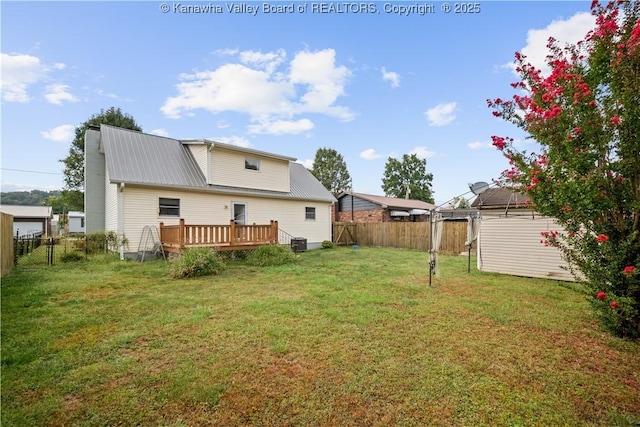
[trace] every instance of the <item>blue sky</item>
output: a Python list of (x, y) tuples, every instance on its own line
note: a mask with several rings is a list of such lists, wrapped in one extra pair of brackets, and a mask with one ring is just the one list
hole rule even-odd
[[(490, 144), (491, 135), (514, 136), (524, 149), (536, 149), (518, 129), (492, 116), (486, 98), (508, 98), (514, 93), (509, 83), (517, 81), (511, 67), (515, 51), (524, 51), (535, 65), (543, 66), (548, 36), (575, 43), (594, 25), (587, 2), (479, 1), (479, 13), (443, 13), (443, 2), (384, 2), (364, 3), (277, 1), (266, 2), (271, 6), (293, 7), (294, 12), (265, 13), (263, 1), (227, 2), (1, 2), (2, 99), (1, 110), (1, 191), (52, 190), (63, 187), (61, 158), (66, 156), (75, 127), (102, 109), (118, 107), (135, 118), (143, 131), (178, 138), (206, 138), (290, 156), (310, 167), (317, 148), (332, 147), (344, 156), (356, 191), (380, 195), (384, 166), (388, 157), (411, 153), (427, 159), (427, 169), (434, 174), (433, 188), (438, 205), (468, 191), (467, 183), (496, 179), (508, 163)], [(398, 6), (426, 5), (434, 13), (401, 15)], [(184, 5), (201, 5), (205, 12), (180, 13)], [(257, 14), (228, 11), (230, 6), (257, 8)], [(222, 7), (221, 13), (212, 13), (213, 5)]]

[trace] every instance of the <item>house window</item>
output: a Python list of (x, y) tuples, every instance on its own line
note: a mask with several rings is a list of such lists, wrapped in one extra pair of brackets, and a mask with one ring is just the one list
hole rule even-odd
[(159, 216), (165, 216), (180, 217), (180, 199), (166, 198), (159, 198)]
[(245, 158), (245, 169), (259, 171), (260, 169), (260, 163), (259, 159), (251, 158)]
[(316, 208), (314, 207), (306, 207), (305, 210), (305, 219), (308, 220), (316, 220)]

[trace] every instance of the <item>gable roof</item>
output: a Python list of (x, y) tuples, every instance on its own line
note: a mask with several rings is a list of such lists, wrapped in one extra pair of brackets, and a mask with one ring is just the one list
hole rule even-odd
[[(419, 200), (397, 198), (359, 193), (354, 192), (352, 196), (360, 198), (379, 205), (383, 208), (394, 209), (417, 209), (426, 210), (435, 209), (436, 206), (430, 203)], [(339, 197), (350, 195), (350, 193), (342, 193)]]
[[(260, 196), (264, 197), (334, 202), (335, 198), (303, 165), (293, 162), (294, 158), (203, 140), (198, 142), (193, 140), (184, 141), (101, 124), (101, 150), (105, 153), (106, 165), (111, 182), (199, 191)], [(290, 191), (286, 192), (207, 184), (204, 174), (187, 146), (194, 143), (211, 143), (226, 149), (259, 155), (266, 155), (284, 160), (289, 160)]]
[(527, 195), (513, 191), (507, 188), (490, 188), (475, 198), (471, 205), (474, 208), (484, 209), (499, 208), (519, 208), (528, 207), (526, 204), (529, 199)]
[(0, 205), (0, 211), (7, 214), (11, 215), (15, 217), (24, 218), (52, 218), (52, 207), (48, 206), (33, 206), (11, 205)]

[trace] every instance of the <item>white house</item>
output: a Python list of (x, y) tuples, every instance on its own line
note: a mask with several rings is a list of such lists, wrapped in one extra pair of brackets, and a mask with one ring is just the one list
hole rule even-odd
[(86, 232), (113, 231), (129, 240), (127, 252), (136, 252), (145, 226), (176, 225), (183, 219), (186, 224), (229, 224), (232, 219), (237, 224), (269, 224), (271, 220), (278, 221), (279, 230), (292, 236), (305, 238), (310, 249), (320, 246), (322, 240), (331, 240), (331, 208), (335, 198), (303, 165), (296, 163), (294, 158), (207, 140), (180, 140), (102, 125), (98, 128), (90, 128), (85, 135), (85, 200)]
[(492, 188), (476, 197), (471, 206), (481, 212), (481, 220), (477, 241), (477, 259), (478, 269), (482, 271), (494, 272), (526, 277), (544, 278), (567, 281), (573, 281), (575, 277), (566, 269), (567, 265), (558, 249), (541, 243), (542, 238), (541, 233), (547, 231), (563, 232), (563, 228), (553, 218), (543, 217), (528, 206), (528, 197), (505, 188)]

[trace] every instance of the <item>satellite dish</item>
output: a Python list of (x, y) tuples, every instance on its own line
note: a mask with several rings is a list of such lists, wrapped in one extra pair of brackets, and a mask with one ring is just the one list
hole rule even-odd
[(489, 183), (483, 182), (477, 182), (473, 184), (468, 184), (470, 191), (475, 195), (479, 195), (483, 193), (489, 189), (490, 187)]

